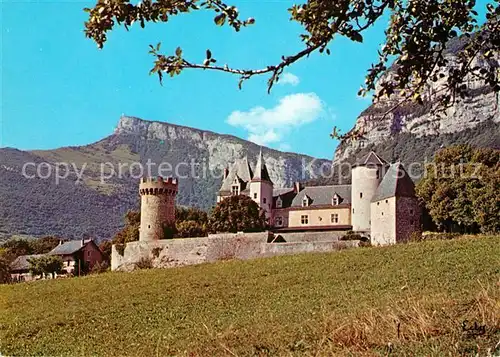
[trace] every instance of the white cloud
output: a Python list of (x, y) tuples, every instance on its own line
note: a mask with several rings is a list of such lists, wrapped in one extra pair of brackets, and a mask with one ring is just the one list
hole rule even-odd
[(283, 138), (293, 129), (312, 122), (320, 118), (323, 111), (323, 104), (320, 98), (314, 93), (297, 93), (283, 97), (275, 107), (267, 109), (260, 106), (254, 108), (246, 112), (238, 111), (232, 112), (227, 119), (227, 123), (236, 127), (241, 127), (248, 131), (248, 140), (260, 145), (285, 145), (284, 148), (289, 150), (290, 146), (282, 142)]
[(300, 82), (300, 81), (299, 77), (291, 73), (287, 72), (283, 74), (279, 80), (278, 84), (283, 85), (289, 84), (293, 86), (297, 86)]

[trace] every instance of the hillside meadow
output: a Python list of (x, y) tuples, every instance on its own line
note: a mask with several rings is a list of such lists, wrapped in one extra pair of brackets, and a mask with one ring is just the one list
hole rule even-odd
[(432, 241), (377, 248), (363, 248), (326, 254), (309, 254), (243, 261), (230, 261), (164, 270), (143, 270), (130, 273), (109, 273), (79, 278), (43, 281), (0, 286), (0, 351), (1, 355), (89, 356), (328, 356), (447, 356), (500, 354), (500, 236), (484, 236)]

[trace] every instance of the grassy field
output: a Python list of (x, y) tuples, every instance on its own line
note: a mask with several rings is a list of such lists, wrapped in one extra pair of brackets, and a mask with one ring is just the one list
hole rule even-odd
[(500, 240), (498, 236), (426, 242), (380, 248), (365, 248), (328, 254), (311, 254), (246, 261), (231, 261), (166, 270), (146, 270), (129, 273), (109, 273), (88, 277), (0, 286), (0, 355), (133, 356), (310, 356), (455, 356), (488, 355), (488, 350), (500, 350)]

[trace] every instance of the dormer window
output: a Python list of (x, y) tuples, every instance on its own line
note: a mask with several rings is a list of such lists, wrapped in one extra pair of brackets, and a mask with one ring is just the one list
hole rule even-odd
[(302, 201), (302, 207), (306, 207), (309, 206), (309, 198), (306, 196), (305, 196)]
[(232, 185), (231, 192), (232, 195), (235, 196), (239, 195), (239, 185)]
[(332, 199), (332, 205), (334, 205), (335, 206), (340, 204), (340, 196), (339, 196), (336, 194), (335, 194)]
[(282, 208), (283, 203), (281, 197), (278, 197), (276, 201), (276, 208)]

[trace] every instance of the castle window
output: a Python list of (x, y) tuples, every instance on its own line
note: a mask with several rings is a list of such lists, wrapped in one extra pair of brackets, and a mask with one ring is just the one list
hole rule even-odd
[(234, 185), (233, 184), (231, 193), (234, 197), (235, 196), (239, 195), (239, 187), (238, 185)]
[(380, 174), (378, 170), (376, 172), (376, 179), (379, 179), (380, 178)]
[(308, 196), (304, 197), (302, 201), (302, 205), (303, 207), (307, 207), (309, 205), (309, 201), (307, 197)]
[(354, 212), (354, 207), (352, 210), (353, 215), (355, 211)]
[(308, 215), (302, 215), (301, 218), (301, 224), (305, 225), (308, 224)]
[(253, 198), (256, 199), (257, 199), (257, 193), (254, 193)]
[(279, 227), (281, 227), (283, 224), (283, 218), (281, 217), (276, 217), (275, 220), (275, 225)]
[(148, 225), (148, 229), (152, 228), (150, 226), (150, 225)]
[(379, 203), (381, 202), (377, 202), (377, 205), (381, 204)]
[(90, 257), (91, 253), (91, 251), (87, 251), (87, 256)]
[(278, 197), (276, 201), (276, 207), (278, 208), (282, 208), (282, 201), (280, 197)]
[(339, 222), (339, 218), (338, 214), (331, 214), (331, 223), (337, 223)]
[(340, 196), (336, 195), (332, 198), (332, 205), (338, 205), (339, 203), (339, 197)]
[(263, 203), (266, 204), (267, 202), (266, 198), (264, 196), (263, 201)]
[(381, 215), (383, 216), (384, 214), (382, 211)]
[(360, 193), (360, 199), (364, 198), (363, 197), (363, 193), (361, 191)]
[(385, 203), (388, 203), (388, 200), (385, 200)]

